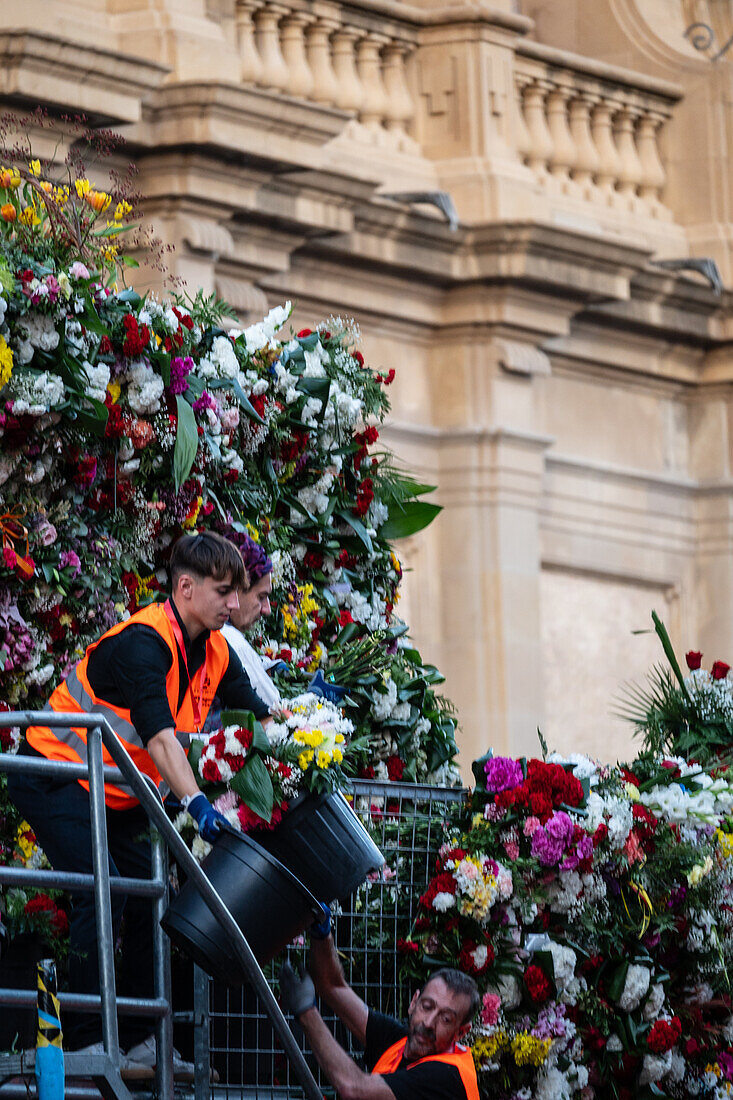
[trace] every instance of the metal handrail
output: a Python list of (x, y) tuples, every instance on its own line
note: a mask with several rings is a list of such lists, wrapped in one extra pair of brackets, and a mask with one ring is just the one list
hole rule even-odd
[[(195, 886), (228, 937), (235, 954), (268, 1016), (308, 1100), (322, 1100), (322, 1094), (262, 971), (242, 931), (217, 892), (166, 815), (159, 792), (150, 778), (142, 774), (105, 719), (98, 714), (26, 712), (5, 712), (2, 725), (24, 728), (34, 725), (87, 728), (88, 767), (50, 762), (60, 769), (80, 768), (89, 777), (95, 900), (97, 917), (102, 1021), (104, 1048), (115, 1069), (119, 1071), (119, 1050), (115, 1002), (110, 880), (107, 853), (104, 790), (105, 772), (111, 772), (110, 779), (120, 774), (129, 786), (180, 866)], [(172, 1055), (172, 1020), (169, 1012), (156, 1020), (156, 1037), (159, 1056), (156, 1069), (158, 1093), (163, 1100), (173, 1100)], [(157, 917), (154, 941), (156, 994), (167, 985), (170, 1005), (170, 984), (169, 949), (158, 924), (164, 910), (165, 897), (157, 897), (154, 902)], [(165, 861), (161, 850), (156, 853), (156, 839), (154, 835), (153, 848), (153, 878), (162, 874)], [(102, 744), (120, 771), (104, 768)], [(6, 761), (31, 760), (0, 754), (0, 771)]]

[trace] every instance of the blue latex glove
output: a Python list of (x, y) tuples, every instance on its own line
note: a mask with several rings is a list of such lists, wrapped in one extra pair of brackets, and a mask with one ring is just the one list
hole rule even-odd
[(323, 913), (323, 920), (314, 922), (310, 927), (309, 932), (312, 939), (319, 940), (324, 940), (330, 935), (332, 930), (331, 923), (331, 908), (324, 903), (320, 903)]
[(187, 810), (197, 823), (200, 835), (207, 842), (213, 844), (218, 836), (222, 825), (228, 826), (227, 819), (212, 806), (205, 794), (199, 793), (188, 803)]
[(347, 691), (345, 687), (330, 683), (325, 680), (321, 670), (318, 670), (313, 677), (307, 687), (308, 691), (333, 703), (340, 703)]

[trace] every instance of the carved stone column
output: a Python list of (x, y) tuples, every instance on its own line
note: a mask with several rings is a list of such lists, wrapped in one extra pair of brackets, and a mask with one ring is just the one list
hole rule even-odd
[(336, 106), (346, 111), (359, 111), (363, 103), (365, 94), (356, 65), (356, 46), (363, 33), (352, 27), (345, 27), (334, 34), (332, 42), (333, 46), (333, 65), (337, 83), (337, 93)]
[(405, 73), (405, 60), (410, 48), (406, 42), (391, 42), (383, 49), (383, 79), (387, 99), (386, 128), (390, 131), (405, 132), (414, 115), (415, 107), (407, 83)]
[(332, 61), (331, 36), (340, 24), (334, 19), (321, 17), (308, 27), (306, 33), (306, 51), (313, 81), (310, 97), (315, 101), (332, 105), (338, 103), (339, 93), (339, 84)]
[(388, 40), (385, 36), (370, 33), (359, 42), (357, 49), (357, 69), (364, 91), (364, 96), (360, 113), (360, 121), (369, 128), (375, 130), (381, 129), (388, 112), (388, 101), (382, 77), (381, 49)]
[(263, 76), (263, 67), (256, 45), (253, 15), (262, 6), (262, 0), (238, 0), (236, 11), (236, 28), (241, 64), (240, 76), (243, 83), (259, 84)]
[(287, 90), (289, 94), (303, 98), (309, 98), (314, 84), (314, 78), (306, 56), (305, 39), (305, 27), (312, 22), (312, 18), (308, 13), (294, 12), (283, 19), (281, 23), (281, 45), (282, 53), (288, 72)]
[(592, 194), (594, 177), (599, 167), (600, 159), (591, 134), (590, 120), (592, 107), (595, 101), (593, 97), (588, 95), (579, 95), (570, 103), (569, 123), (570, 129), (575, 145), (576, 154), (572, 177), (584, 197), (588, 198)]
[(262, 86), (281, 91), (287, 91), (289, 87), (289, 73), (281, 51), (279, 22), (290, 10), (283, 5), (267, 1), (269, 2), (255, 14), (256, 42), (262, 66)]

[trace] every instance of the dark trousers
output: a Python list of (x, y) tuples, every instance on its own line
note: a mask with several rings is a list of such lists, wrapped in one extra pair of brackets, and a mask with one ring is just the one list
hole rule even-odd
[[(60, 784), (45, 777), (15, 774), (8, 777), (8, 790), (13, 801), (32, 827), (41, 846), (56, 871), (93, 873), (89, 794), (78, 782)], [(124, 932), (118, 970), (117, 994), (121, 996), (151, 997), (153, 993), (152, 909), (150, 900), (112, 893), (113, 935), (117, 943), (124, 911)], [(140, 806), (127, 810), (106, 810), (110, 876), (149, 878), (151, 873), (151, 855), (148, 820)], [(74, 892), (70, 925), (69, 985), (72, 992), (99, 994), (99, 971), (95, 909), (93, 892)], [(74, 1049), (102, 1039), (101, 1019), (98, 1014), (66, 1012), (62, 1021), (65, 1047)], [(154, 1026), (152, 1020), (122, 1015), (119, 1019), (120, 1045), (125, 1050), (150, 1035)]]

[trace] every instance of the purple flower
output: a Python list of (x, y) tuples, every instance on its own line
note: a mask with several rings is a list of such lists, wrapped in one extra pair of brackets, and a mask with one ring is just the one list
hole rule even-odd
[(546, 823), (544, 827), (548, 835), (562, 843), (563, 847), (567, 847), (572, 839), (574, 832), (574, 826), (572, 821), (568, 814), (562, 811), (556, 811)]
[(181, 394), (187, 391), (189, 387), (187, 380), (187, 376), (193, 368), (194, 364), (193, 359), (189, 356), (172, 358), (170, 364), (170, 381), (168, 389), (171, 394)]
[(557, 865), (562, 857), (565, 850), (572, 841), (574, 830), (573, 822), (567, 814), (562, 811), (558, 811), (552, 815), (544, 827), (540, 827), (533, 833), (531, 852), (533, 857), (537, 858), (542, 865), (547, 866)]
[(216, 402), (208, 392), (209, 391), (204, 390), (201, 395), (193, 404), (193, 408), (195, 412), (201, 412), (208, 408), (216, 408)]
[(495, 793), (514, 788), (522, 784), (524, 777), (520, 763), (514, 759), (500, 756), (489, 758), (484, 765), (487, 778), (486, 785), (488, 791)]
[(59, 565), (61, 569), (68, 567), (73, 568), (72, 579), (78, 576), (81, 571), (81, 563), (77, 554), (72, 549), (61, 553), (59, 557)]

